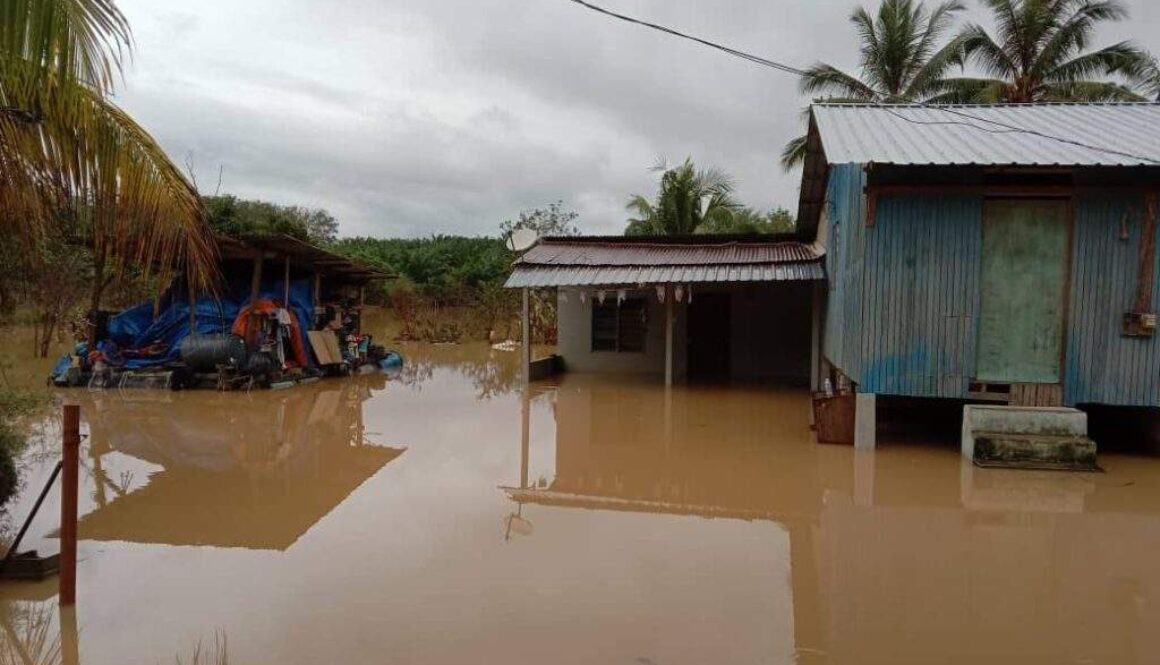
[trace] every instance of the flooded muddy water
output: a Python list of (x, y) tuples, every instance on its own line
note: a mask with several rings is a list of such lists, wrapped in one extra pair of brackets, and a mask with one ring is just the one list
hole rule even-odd
[[(806, 393), (790, 389), (677, 387), (668, 393), (654, 382), (570, 375), (523, 392), (517, 373), (518, 354), (464, 345), (404, 348), (408, 366), (399, 376), (365, 375), (273, 393), (69, 392), (83, 413), (79, 585), (76, 612), (57, 612), (54, 582), (0, 586), (0, 663), (190, 663), (200, 643), (200, 662), (267, 663), (698, 663), (1147, 663), (1160, 651), (1160, 459), (1103, 455), (1101, 475), (979, 469), (963, 464), (955, 447), (888, 443), (875, 453), (812, 443)], [(9, 508), (9, 527), (24, 516), (59, 453), (57, 425), (48, 420), (24, 459), (25, 488)], [(25, 545), (55, 552), (56, 492)]]

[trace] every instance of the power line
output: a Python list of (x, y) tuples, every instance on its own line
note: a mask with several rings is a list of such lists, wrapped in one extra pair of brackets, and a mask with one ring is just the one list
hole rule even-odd
[(674, 36), (695, 42), (700, 44), (752, 62), (788, 73), (800, 76), (806, 74), (805, 70), (771, 60), (694, 36), (660, 25), (638, 19), (603, 8), (583, 0), (570, 0), (574, 3), (599, 13), (624, 21), (656, 30)]
[(898, 105), (880, 104), (875, 103), (873, 107), (885, 110), (892, 115), (909, 123), (920, 125), (953, 125), (964, 126), (992, 134), (1021, 133), (1073, 146), (1159, 165), (1159, 159), (1112, 148), (1091, 144), (1076, 140), (1049, 134), (1036, 130), (977, 116), (943, 105), (933, 105), (922, 103), (913, 103), (910, 108), (920, 108), (947, 113), (979, 122), (988, 123), (1001, 129), (987, 129), (971, 122), (938, 120), (922, 120), (908, 117), (891, 107)]
[[(891, 105), (873, 102), (866, 105), (885, 109), (893, 115), (905, 121), (916, 124), (948, 124), (969, 126), (988, 133), (1022, 133), (1065, 144), (1114, 155), (1136, 159), (1154, 164), (1160, 164), (1160, 159), (1145, 156), (1056, 136), (1035, 130), (1017, 126), (986, 118), (979, 117), (960, 110), (938, 105), (933, 105), (923, 102), (910, 102), (916, 107), (945, 112), (982, 123), (994, 125), (1006, 131), (989, 130), (971, 123), (956, 121), (922, 121), (907, 117), (890, 109)], [(642, 26), (697, 43), (756, 64), (799, 76), (808, 74), (805, 70), (736, 49), (663, 26), (612, 11), (583, 0), (570, 0), (571, 2), (604, 15), (633, 24)]]

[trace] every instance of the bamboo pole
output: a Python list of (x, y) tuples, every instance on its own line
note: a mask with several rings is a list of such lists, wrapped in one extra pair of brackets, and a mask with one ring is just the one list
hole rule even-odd
[(63, 408), (63, 448), (60, 541), (59, 602), (62, 606), (75, 605), (76, 599), (77, 528), (78, 504), (80, 426), (79, 405), (67, 404)]

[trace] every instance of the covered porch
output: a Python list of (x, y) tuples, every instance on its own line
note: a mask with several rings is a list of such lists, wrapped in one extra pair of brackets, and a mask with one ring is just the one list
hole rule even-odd
[[(506, 286), (524, 290), (525, 339), (531, 336), (527, 326), (531, 289), (556, 290), (559, 364), (568, 372), (663, 376), (666, 386), (678, 381), (726, 383), (761, 382), (818, 387), (821, 337), (820, 316), (825, 280), (820, 247), (783, 236), (690, 236), (668, 237), (585, 237), (541, 239), (518, 260)], [(529, 344), (524, 346), (525, 376), (535, 378)]]

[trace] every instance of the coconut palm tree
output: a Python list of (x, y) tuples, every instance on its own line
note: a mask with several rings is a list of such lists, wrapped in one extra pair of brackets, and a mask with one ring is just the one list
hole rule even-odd
[(987, 75), (977, 78), (960, 78), (947, 81), (947, 90), (939, 101), (955, 101), (1024, 103), (1046, 101), (1129, 101), (1142, 99), (1129, 86), (1107, 77), (1119, 74), (1129, 77), (1140, 69), (1147, 56), (1130, 42), (1124, 41), (1093, 51), (1087, 49), (1100, 22), (1124, 20), (1129, 14), (1120, 0), (980, 0), (993, 16), (996, 37), (977, 24), (969, 25), (962, 34), (968, 59)]
[[(832, 101), (885, 102), (920, 101), (944, 93), (944, 77), (951, 68), (963, 64), (963, 39), (956, 37), (943, 43), (943, 38), (952, 25), (955, 15), (965, 8), (958, 0), (944, 1), (930, 9), (923, 3), (912, 0), (883, 0), (875, 15), (860, 6), (849, 16), (860, 38), (860, 77), (825, 63), (814, 64), (801, 76), (800, 87), (805, 94), (824, 97)], [(788, 170), (801, 163), (805, 156), (806, 136), (801, 136), (789, 142), (782, 153), (782, 166)]]
[(688, 157), (680, 166), (668, 169), (664, 163), (659, 164), (652, 170), (662, 173), (655, 202), (637, 194), (630, 199), (626, 209), (636, 214), (629, 221), (625, 235), (679, 235), (695, 233), (702, 224), (719, 217), (727, 216), (741, 206), (732, 198), (733, 184), (730, 178), (722, 172), (715, 169), (698, 170)]
[(109, 99), (131, 46), (130, 26), (112, 0), (0, 0), (0, 235), (24, 243), (36, 243), (50, 233), (69, 235), (92, 246), (99, 270), (117, 264), (137, 264), (146, 269), (183, 269), (195, 285), (209, 287), (215, 274), (215, 249), (196, 190), (148, 133)]

